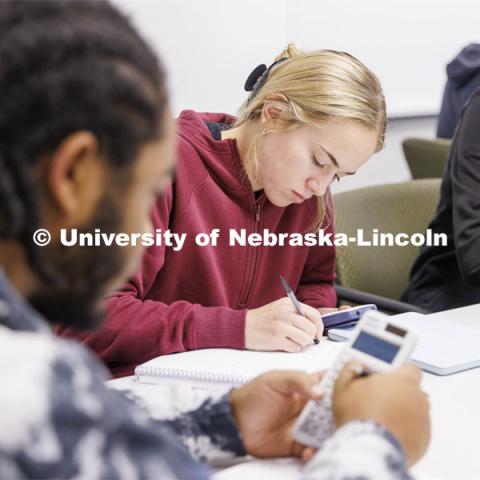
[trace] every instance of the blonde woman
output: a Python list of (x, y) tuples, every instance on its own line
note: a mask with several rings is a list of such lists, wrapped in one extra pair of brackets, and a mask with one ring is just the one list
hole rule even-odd
[[(332, 232), (332, 213), (329, 198), (329, 184), (353, 174), (383, 145), (385, 126), (385, 100), (378, 80), (362, 63), (346, 53), (324, 50), (303, 53), (290, 44), (268, 69), (256, 68), (245, 85), (251, 92), (237, 118), (221, 113), (182, 112), (178, 120), (178, 162), (176, 179), (163, 197), (157, 200), (153, 213), (153, 228), (178, 235), (170, 238), (170, 246), (156, 244), (146, 252), (140, 271), (122, 290), (108, 299), (108, 319), (102, 331), (84, 337), (117, 375), (130, 374), (136, 365), (158, 355), (203, 348), (226, 347), (239, 349), (299, 351), (323, 333), (321, 314), (336, 307), (334, 286), (335, 247), (302, 244), (266, 245), (265, 234), (273, 238), (316, 231), (320, 225), (326, 235)], [(298, 315), (282, 288), (278, 275), (286, 277), (303, 306), (305, 317)], [(217, 228), (216, 245), (198, 246), (197, 233), (210, 233)]]

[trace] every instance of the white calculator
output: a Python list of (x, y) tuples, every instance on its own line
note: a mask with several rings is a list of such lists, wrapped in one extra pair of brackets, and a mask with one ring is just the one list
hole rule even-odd
[(293, 432), (294, 438), (300, 443), (320, 449), (325, 440), (334, 433), (335, 427), (332, 411), (332, 401), (334, 382), (345, 364), (351, 361), (356, 361), (360, 363), (370, 372), (385, 372), (400, 367), (408, 361), (417, 343), (419, 334), (411, 328), (407, 329), (394, 321), (388, 316), (377, 311), (372, 310), (366, 312), (356, 326), (345, 348), (340, 352), (331, 368), (327, 371), (319, 384), (325, 393), (320, 401), (309, 401), (296, 422)]

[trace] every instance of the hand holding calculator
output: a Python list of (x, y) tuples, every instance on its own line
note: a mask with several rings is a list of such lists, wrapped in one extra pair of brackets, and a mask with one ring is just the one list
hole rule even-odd
[(333, 388), (338, 375), (347, 362), (356, 361), (360, 363), (371, 372), (386, 372), (402, 366), (407, 362), (418, 341), (418, 335), (414, 330), (405, 328), (391, 320), (388, 316), (374, 310), (370, 310), (362, 316), (346, 346), (338, 356), (333, 365), (326, 373), (319, 384), (325, 392), (324, 397), (321, 401), (309, 401), (295, 424), (293, 434), (295, 439), (305, 445), (320, 448), (326, 439), (334, 433), (335, 427), (332, 411)]

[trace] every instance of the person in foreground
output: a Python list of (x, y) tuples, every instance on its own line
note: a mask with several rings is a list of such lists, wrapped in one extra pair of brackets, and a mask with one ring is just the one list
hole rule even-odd
[[(158, 388), (146, 396), (142, 390), (123, 392), (106, 388), (107, 369), (88, 351), (74, 341), (56, 338), (48, 325), (55, 323), (82, 328), (94, 328), (103, 316), (100, 306), (104, 295), (122, 283), (137, 268), (142, 249), (62, 247), (59, 238), (61, 228), (77, 228), (81, 231), (140, 232), (150, 230), (149, 213), (152, 202), (170, 179), (174, 163), (174, 136), (163, 72), (153, 54), (124, 17), (107, 2), (36, 1), (0, 2), (0, 200), (0, 413), (0, 478), (98, 478), (205, 479), (210, 475), (206, 462), (248, 454), (260, 457), (296, 456), (311, 461), (308, 478), (323, 479), (353, 478), (388, 479), (408, 478), (407, 466), (419, 459), (425, 451), (429, 440), (428, 402), (419, 387), (420, 371), (409, 365), (393, 373), (358, 378), (349, 364), (336, 382), (333, 403), (338, 430), (319, 453), (294, 442), (290, 428), (308, 399), (321, 399), (321, 392), (313, 390), (321, 375), (276, 371), (257, 378), (245, 386), (214, 396), (195, 394), (187, 388)], [(38, 227), (51, 232), (51, 243), (41, 248), (32, 240)]]

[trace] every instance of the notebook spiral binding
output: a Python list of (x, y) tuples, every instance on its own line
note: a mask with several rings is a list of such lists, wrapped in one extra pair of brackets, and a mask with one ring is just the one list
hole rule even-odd
[[(140, 377), (152, 376), (160, 379), (163, 378), (169, 378), (191, 380), (220, 383), (233, 384), (243, 384), (248, 382), (251, 378), (244, 376), (225, 373), (213, 373), (190, 370), (170, 368), (160, 368), (145, 366), (135, 370), (136, 381), (140, 381)], [(142, 379), (142, 383), (147, 383), (143, 377)]]

